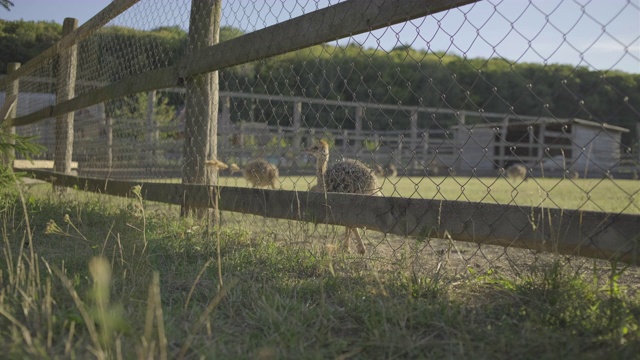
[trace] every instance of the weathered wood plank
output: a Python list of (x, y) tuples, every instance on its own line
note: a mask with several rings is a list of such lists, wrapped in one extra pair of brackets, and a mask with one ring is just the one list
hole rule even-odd
[[(57, 116), (55, 126), (54, 171), (60, 172), (68, 174), (71, 172), (71, 165), (73, 149), (74, 133), (74, 112), (69, 112), (64, 114)], [(75, 95), (75, 86), (77, 62), (77, 44), (59, 53), (57, 61), (56, 88), (56, 103), (60, 103), (72, 99)], [(71, 33), (77, 28), (78, 20), (74, 18), (65, 18), (63, 24), (63, 36)]]
[(188, 57), (183, 58), (181, 68), (181, 77), (185, 77), (217, 70), (286, 53), (319, 44), (362, 33), (472, 3), (478, 0), (399, 0), (395, 1), (381, 0), (350, 0), (303, 15), (201, 50)]
[(14, 113), (15, 108), (16, 110), (17, 98), (17, 94), (7, 94), (5, 98), (5, 101), (0, 109), (0, 123), (4, 125), (4, 120), (5, 120), (10, 117), (12, 117), (11, 114)]
[(361, 227), (390, 234), (404, 235), (422, 238), (443, 238), (447, 232), (454, 240), (484, 244), (498, 245), (608, 260), (616, 259), (625, 263), (640, 264), (640, 216), (634, 215), (507, 205), (453, 201), (383, 197), (351, 194), (303, 192), (226, 187), (211, 190), (209, 186), (135, 182), (85, 178), (31, 169), (19, 169), (41, 179), (63, 186), (76, 187), (84, 190), (120, 196), (128, 196), (132, 187), (138, 185), (142, 186), (142, 197), (147, 200), (179, 205), (183, 203), (186, 189), (192, 196), (189, 204), (198, 207), (211, 205), (210, 197), (219, 191), (219, 209), (274, 218)]
[(0, 79), (0, 88), (5, 86), (5, 84), (33, 71), (38, 66), (48, 59), (52, 58), (56, 55), (90, 36), (114, 18), (138, 2), (140, 0), (114, 0), (97, 14), (74, 31), (63, 38), (47, 49), (30, 60), (14, 73), (4, 78)]
[[(478, 1), (479, 0), (434, 0), (430, 1), (418, 0), (384, 1), (351, 0), (316, 11), (191, 53), (183, 58), (179, 65), (153, 70), (142, 74), (138, 74), (81, 95), (71, 100), (58, 104), (53, 110), (52, 115), (56, 116), (103, 102), (107, 100), (137, 93), (177, 86), (187, 77), (210, 72), (272, 56), (281, 54), (388, 26)], [(37, 121), (31, 116), (28, 121), (22, 117), (13, 121), (16, 126)], [(67, 47), (66, 42), (64, 47), (49, 55), (49, 57)], [(389, 109), (396, 109), (395, 105), (388, 105)], [(6, 81), (8, 77), (0, 81)], [(379, 108), (379, 104), (373, 106)]]
[[(186, 98), (185, 103), (185, 124), (183, 148), (182, 184), (199, 184), (216, 185), (218, 176), (217, 169), (206, 167), (206, 160), (217, 159), (217, 138), (219, 95), (219, 82), (218, 71), (187, 77), (185, 81)], [(186, 56), (190, 58), (193, 51), (218, 43), (221, 14), (221, 0), (192, 0), (188, 41), (188, 50)], [(198, 208), (192, 207), (189, 199), (193, 196), (190, 192), (186, 187), (186, 200), (181, 209), (182, 215), (194, 214), (201, 218), (205, 216), (207, 206)], [(213, 224), (218, 223), (219, 215), (215, 201), (212, 201), (214, 210), (210, 212)]]
[(68, 101), (56, 105), (52, 112), (54, 116), (81, 109), (113, 99), (133, 94), (155, 90), (179, 85), (175, 67), (165, 67), (147, 72), (130, 76), (117, 82), (112, 83), (101, 88), (86, 92)]
[(119, 81), (105, 86), (101, 88), (86, 92), (72, 99), (58, 103), (54, 106), (49, 106), (29, 114), (7, 120), (7, 123), (12, 126), (22, 126), (30, 124), (52, 117), (62, 115), (113, 99), (124, 96), (178, 85), (178, 80), (175, 67), (168, 67), (150, 71), (146, 73), (131, 76)]
[(12, 126), (16, 127), (23, 126), (35, 123), (51, 117), (53, 116), (53, 111), (55, 106), (47, 106), (41, 109), (25, 115), (13, 118), (9, 118), (6, 120), (7, 126)]
[[(54, 107), (47, 107), (48, 111), (42, 110), (21, 116), (9, 121), (14, 126), (21, 126), (33, 123), (45, 118), (88, 107), (104, 101), (131, 94), (176, 86), (181, 82), (177, 75), (177, 69), (173, 67), (167, 67), (140, 74), (111, 84), (103, 83), (104, 87), (84, 93), (69, 101), (57, 105), (54, 115)], [(220, 92), (220, 97), (225, 97), (290, 102), (301, 102), (305, 104), (316, 104), (347, 107), (366, 108), (380, 110), (402, 110), (408, 113), (419, 112), (424, 113), (457, 114), (461, 116), (480, 116), (488, 118), (504, 119), (507, 114), (485, 112), (481, 114), (477, 111), (456, 110), (418, 106), (391, 104), (382, 104), (291, 96), (267, 94), (231, 92)], [(518, 120), (541, 121), (547, 119), (538, 116), (518, 115)], [(184, 89), (175, 87), (172, 91), (183, 93)], [(569, 121), (569, 119), (554, 118), (553, 121)], [(602, 125), (608, 129), (612, 126)]]

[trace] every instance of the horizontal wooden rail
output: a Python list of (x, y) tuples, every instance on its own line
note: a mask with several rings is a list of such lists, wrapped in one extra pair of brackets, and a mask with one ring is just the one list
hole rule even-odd
[(53, 105), (49, 105), (31, 113), (21, 116), (7, 119), (6, 122), (7, 126), (23, 126), (35, 123), (54, 116), (53, 113), (55, 107)]
[[(351, 0), (318, 10), (206, 48), (184, 56), (178, 65), (154, 70), (129, 77), (110, 84), (105, 87), (89, 91), (70, 100), (56, 105), (51, 111), (51, 116), (58, 116), (112, 99), (147, 91), (173, 87), (181, 83), (187, 77), (218, 70), (286, 53), (330, 41), (359, 34), (478, 1), (479, 0), (399, 0), (395, 1), (377, 0)], [(45, 118), (29, 114), (8, 121), (9, 125), (16, 126), (32, 123)], [(67, 45), (67, 37), (41, 55), (52, 56), (49, 51), (57, 46), (55, 54)], [(0, 86), (6, 82), (15, 79), (17, 74), (0, 79)], [(129, 3), (134, 4), (135, 0), (120, 0), (121, 6)], [(26, 65), (20, 69), (22, 75), (31, 65)]]
[(169, 86), (176, 86), (178, 79), (175, 75), (176, 73), (175, 67), (167, 67), (128, 77), (118, 82), (110, 84), (98, 89), (81, 94), (72, 99), (60, 103), (54, 106), (49, 106), (29, 114), (7, 120), (8, 126), (24, 126), (44, 119), (61, 115), (97, 104), (104, 102), (104, 101), (124, 96), (123, 94), (133, 94), (152, 90), (165, 87), (170, 83), (173, 83)]
[[(444, 113), (451, 114), (462, 113), (477, 114), (477, 112), (459, 111), (443, 108), (436, 108), (413, 105), (401, 105), (372, 103), (368, 103), (353, 101), (334, 100), (317, 98), (312, 98), (296, 96), (272, 95), (268, 94), (252, 93), (230, 92), (221, 92), (219, 96), (227, 96), (233, 98), (240, 98), (261, 100), (289, 102), (300, 102), (306, 104), (312, 104), (336, 106), (349, 107), (361, 107), (373, 109), (387, 110), (391, 110), (395, 111), (402, 110), (408, 113), (417, 112), (436, 113)], [(500, 114), (502, 119), (507, 114)]]
[[(494, 204), (392, 197), (381, 197), (349, 194), (304, 192), (227, 187), (218, 188), (220, 210), (259, 215), (271, 218), (288, 219), (318, 223), (362, 227), (386, 233), (423, 238), (442, 238), (449, 234), (454, 240), (529, 249), (568, 255), (575, 255), (607, 260), (616, 260), (636, 265), (640, 264), (640, 216), (634, 215)], [(190, 186), (189, 193), (194, 195), (188, 202), (193, 206), (207, 207), (211, 202), (209, 186), (109, 180), (79, 177), (32, 169), (16, 169), (30, 174), (37, 179), (48, 181), (59, 186), (75, 187), (82, 190), (120, 196), (130, 196), (133, 186), (141, 186), (143, 199), (171, 204), (183, 204), (185, 191)]]
[(6, 97), (5, 101), (0, 109), (0, 125), (1, 123), (4, 127), (4, 121), (10, 114), (13, 109), (15, 109), (16, 102), (17, 98), (17, 94), (11, 94)]
[(315, 11), (203, 49), (183, 58), (181, 62), (181, 78), (213, 71), (287, 53), (312, 46), (367, 32), (472, 3), (478, 0), (397, 0), (393, 1), (383, 0), (350, 0)]
[(53, 111), (53, 115), (56, 116), (104, 102), (104, 101), (138, 93), (145, 92), (161, 88), (170, 87), (178, 85), (178, 80), (175, 67), (166, 67), (139, 74), (130, 76), (120, 81), (113, 83), (101, 88), (84, 93), (68, 101), (58, 104)]

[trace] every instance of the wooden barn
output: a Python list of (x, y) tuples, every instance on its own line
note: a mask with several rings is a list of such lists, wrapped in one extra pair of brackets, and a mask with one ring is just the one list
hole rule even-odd
[(496, 174), (498, 169), (517, 163), (523, 163), (534, 169), (534, 173), (546, 171), (548, 175), (560, 174), (566, 170), (575, 170), (582, 174), (587, 173), (591, 176), (602, 176), (620, 161), (621, 153), (621, 134), (630, 131), (621, 127), (579, 119), (558, 119), (542, 118), (531, 120), (507, 119), (501, 123), (493, 124), (458, 125), (452, 128), (454, 149), (461, 150), (440, 158), (444, 165), (451, 167), (461, 174), (469, 174), (474, 172), (478, 175)]

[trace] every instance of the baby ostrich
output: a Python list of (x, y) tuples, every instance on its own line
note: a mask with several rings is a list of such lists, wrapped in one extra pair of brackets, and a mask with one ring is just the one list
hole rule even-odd
[(390, 177), (396, 177), (397, 175), (397, 169), (395, 164), (394, 163), (390, 163), (385, 170), (385, 176)]
[(219, 160), (215, 159), (211, 159), (213, 160), (207, 160), (205, 163), (206, 166), (210, 168), (214, 168), (218, 170), (223, 170), (228, 168), (229, 166), (223, 162)]
[[(315, 144), (305, 151), (313, 155), (316, 159), (316, 171), (317, 183), (309, 190), (319, 192), (339, 192), (359, 194), (363, 194), (380, 195), (377, 179), (372, 170), (360, 161), (352, 159), (345, 159), (329, 167), (328, 165), (329, 155), (329, 146), (325, 141), (319, 140)], [(357, 252), (365, 255), (366, 249), (356, 227), (346, 227), (344, 247), (347, 251), (349, 249), (351, 236), (353, 234), (356, 240)]]
[(229, 165), (229, 170), (230, 176), (234, 176), (232, 175), (237, 172), (241, 173), (242, 171), (237, 164), (233, 163)]
[(275, 190), (279, 174), (278, 168), (263, 159), (255, 159), (246, 164), (243, 171), (243, 174), (246, 180), (254, 187), (265, 187), (270, 186)]
[(526, 178), (527, 171), (526, 167), (522, 164), (514, 164), (505, 170), (508, 178), (514, 180), (519, 180), (517, 179), (525, 180)]
[(385, 172), (384, 168), (380, 165), (378, 164), (374, 164), (373, 168), (373, 172), (376, 176), (380, 177), (384, 177), (385, 173)]
[(392, 163), (391, 163), (385, 168), (378, 164), (373, 165), (373, 172), (375, 176), (380, 177), (393, 177), (397, 176), (397, 170), (396, 166)]

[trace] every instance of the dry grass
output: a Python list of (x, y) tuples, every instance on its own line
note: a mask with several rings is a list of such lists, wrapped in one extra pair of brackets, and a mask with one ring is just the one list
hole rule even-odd
[(640, 351), (640, 298), (632, 290), (638, 286), (638, 269), (602, 262), (442, 240), (405, 239), (367, 232), (367, 238), (377, 249), (367, 257), (347, 254), (335, 248), (343, 232), (335, 227), (271, 220), (225, 213), (221, 230), (191, 219), (178, 219), (176, 208), (145, 203), (138, 199), (119, 199), (74, 191), (61, 200), (49, 194), (49, 187), (35, 187), (22, 203), (14, 194), (3, 192), (0, 212), (3, 235), (0, 268), (0, 351), (9, 358), (304, 358), (604, 358), (631, 358)]

